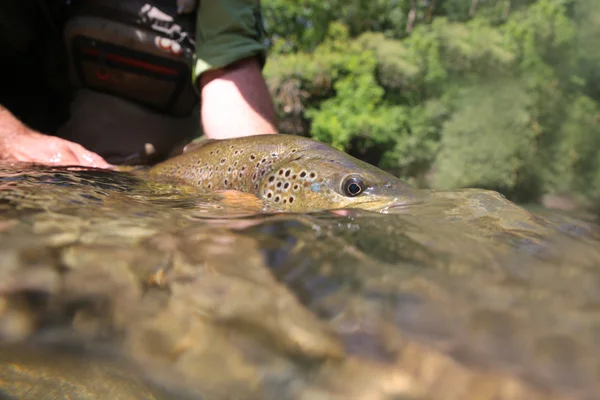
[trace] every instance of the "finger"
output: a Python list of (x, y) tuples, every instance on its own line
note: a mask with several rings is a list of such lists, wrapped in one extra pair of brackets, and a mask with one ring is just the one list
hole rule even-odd
[(85, 151), (80, 154), (79, 158), (84, 165), (86, 165), (98, 168), (112, 168), (114, 167), (98, 155), (89, 151)]
[(68, 142), (70, 151), (73, 155), (79, 165), (91, 167), (104, 168), (111, 168), (114, 167), (104, 160), (101, 156), (86, 149), (82, 146), (76, 143)]

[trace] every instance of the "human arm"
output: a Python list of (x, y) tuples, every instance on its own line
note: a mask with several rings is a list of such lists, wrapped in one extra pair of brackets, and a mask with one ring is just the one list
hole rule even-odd
[(111, 166), (101, 157), (78, 144), (56, 137), (45, 135), (31, 129), (21, 122), (6, 108), (0, 105), (0, 161), (20, 161), (54, 165), (78, 165), (92, 167), (107, 168)]
[(274, 107), (258, 62), (254, 56), (240, 61), (223, 69), (209, 70), (201, 76), (200, 81), (202, 101), (201, 112), (201, 122), (206, 136), (215, 139), (277, 133)]
[(222, 0), (217, 2), (202, 2), (198, 11), (197, 33), (196, 37), (197, 51), (194, 75), (201, 94), (201, 123), (206, 136), (215, 139), (276, 133), (276, 116), (272, 100), (262, 73), (265, 57), (264, 34), (259, 5), (256, 0)]

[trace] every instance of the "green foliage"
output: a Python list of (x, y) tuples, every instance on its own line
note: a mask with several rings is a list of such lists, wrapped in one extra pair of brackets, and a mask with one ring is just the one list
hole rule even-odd
[(458, 105), (457, 110), (445, 123), (442, 130), (441, 149), (436, 160), (435, 167), (437, 171), (433, 184), (439, 188), (446, 188), (475, 186), (508, 189), (512, 189), (517, 185), (521, 171), (529, 162), (535, 145), (535, 132), (531, 127), (532, 118), (529, 112), (532, 102), (530, 96), (517, 81), (498, 81), (491, 83), (482, 83), (465, 88), (456, 99)]
[(439, 132), (441, 124), (449, 110), (439, 100), (431, 100), (415, 107), (396, 107), (399, 112), (396, 115), (398, 123), (391, 141), (392, 145), (384, 152), (380, 165), (394, 172), (415, 184), (421, 185), (425, 178), (425, 174), (434, 160), (439, 146)]
[(577, 95), (569, 104), (561, 129), (562, 134), (560, 139), (556, 141), (555, 147), (551, 149), (553, 161), (550, 167), (545, 170), (546, 174), (544, 181), (547, 186), (547, 190), (553, 192), (567, 192), (574, 189), (586, 195), (600, 196), (600, 146), (600, 106), (586, 95)]
[(444, 188), (475, 186), (496, 189), (525, 202), (546, 193), (575, 193), (591, 197), (600, 195), (600, 111), (600, 54), (595, 43), (600, 35), (600, 2), (593, 0), (442, 0), (435, 1), (393, 0), (316, 1), (269, 0), (262, 2), (272, 43), (265, 74), (277, 104), (281, 131), (312, 136), (381, 166), (421, 186)]
[(378, 62), (372, 52), (354, 43), (348, 45), (348, 35), (344, 25), (332, 24), (326, 41), (316, 49), (315, 56), (319, 59), (329, 59), (328, 69), (331, 74), (331, 79), (335, 79), (333, 86), (334, 96), (327, 99), (320, 103), (318, 108), (311, 108), (306, 111), (306, 116), (312, 120), (312, 135), (317, 139), (331, 143), (335, 146), (344, 149), (353, 137), (362, 134), (375, 139), (386, 131), (385, 116), (388, 110), (380, 104), (384, 94), (384, 89), (377, 84), (374, 73)]
[(293, 52), (308, 49), (312, 49), (323, 40), (333, 16), (331, 2), (314, 0), (269, 0), (261, 2), (266, 22), (266, 27), (270, 34), (270, 38), (274, 46), (274, 50), (278, 52)]
[(406, 35), (407, 18), (412, 5), (412, 0), (353, 0), (349, 1), (333, 0), (262, 0), (262, 6), (275, 51), (280, 52), (290, 52), (307, 50), (311, 51), (326, 38), (330, 25), (335, 22), (341, 23), (348, 27), (349, 34), (354, 37), (368, 31), (382, 32), (390, 37), (400, 38)]

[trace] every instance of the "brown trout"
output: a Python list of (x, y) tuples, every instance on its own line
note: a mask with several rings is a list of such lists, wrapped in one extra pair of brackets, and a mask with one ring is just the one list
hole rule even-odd
[(303, 137), (279, 134), (275, 135), (262, 135), (220, 140), (207, 140), (198, 144), (194, 149), (156, 165), (149, 170), (150, 177), (157, 180), (193, 185), (207, 191), (224, 190), (235, 190), (255, 195), (265, 203), (265, 210), (304, 212), (349, 208), (356, 208), (381, 211), (391, 207), (417, 202), (420, 196), (417, 190), (388, 173), (323, 143)]

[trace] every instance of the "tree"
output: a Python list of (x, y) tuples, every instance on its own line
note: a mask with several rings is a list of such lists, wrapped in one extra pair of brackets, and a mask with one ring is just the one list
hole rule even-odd
[(593, 0), (354, 0), (349, 2), (304, 0), (263, 0), (271, 44), (270, 55), (264, 72), (276, 102), (283, 132), (312, 136), (389, 170), (418, 185), (445, 188), (477, 186), (501, 190), (513, 199), (530, 202), (545, 193), (576, 192), (588, 197), (599, 196), (600, 178), (598, 115), (600, 100), (600, 54), (596, 50), (596, 41), (600, 34), (600, 2)]

